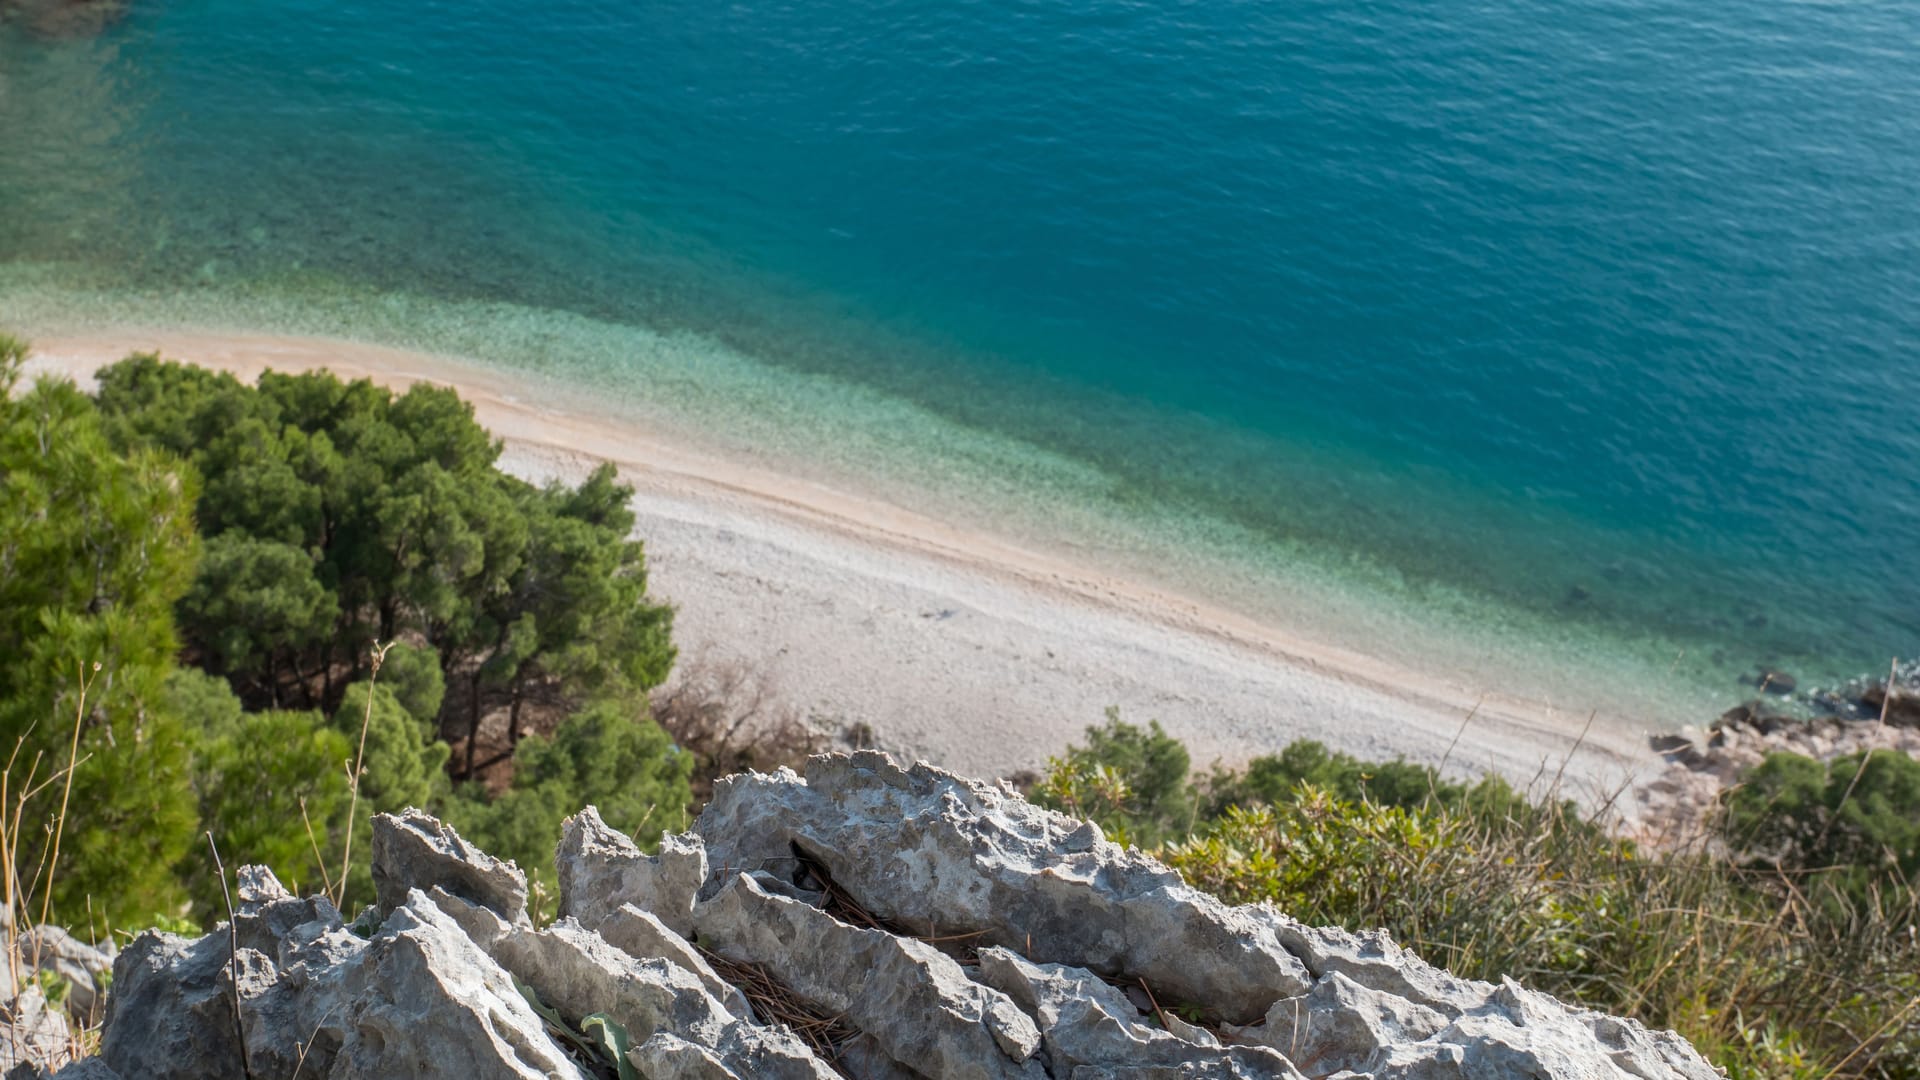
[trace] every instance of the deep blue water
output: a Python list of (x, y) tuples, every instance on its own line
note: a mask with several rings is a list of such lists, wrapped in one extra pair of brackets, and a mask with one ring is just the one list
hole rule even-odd
[[(791, 0), (405, 4), (151, 0), (100, 40), (56, 43), (0, 29), (0, 260), (87, 297), (76, 318), (116, 318), (109, 294), (149, 304), (208, 295), (254, 296), (499, 302), (691, 336), (775, 370), (825, 376), (1088, 468), (1109, 518), (1198, 522), (1245, 551), (1251, 574), (1345, 576), (1358, 603), (1430, 611), (1435, 628), (1501, 622), (1507, 649), (1548, 627), (1675, 664), (1730, 697), (1753, 664), (1776, 663), (1824, 679), (1877, 669), (1920, 643), (1920, 7), (1872, 0), (1242, 2)], [(571, 371), (559, 328), (514, 363)], [(623, 362), (600, 349), (597, 376), (617, 385)], [(940, 474), (937, 440), (921, 475)]]

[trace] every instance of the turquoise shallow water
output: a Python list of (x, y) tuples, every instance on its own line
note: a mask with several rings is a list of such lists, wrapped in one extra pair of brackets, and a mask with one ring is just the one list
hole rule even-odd
[(1606, 692), (1700, 709), (1740, 694), (1739, 676), (1766, 662), (1819, 682), (1874, 670), (1920, 646), (1920, 431), (1911, 403), (1920, 357), (1920, 11), (1892, 4), (1615, 2), (1544, 8), (1516, 3), (1341, 5), (842, 2), (455, 4), (253, 3), (144, 3), (103, 39), (52, 43), (0, 27), (0, 322), (45, 334), (102, 322), (187, 323), (339, 333), (472, 355), (795, 462), (880, 485), (895, 497), (1144, 569), (1242, 608), (1370, 649), (1487, 674), (1518, 668), (1567, 701)]

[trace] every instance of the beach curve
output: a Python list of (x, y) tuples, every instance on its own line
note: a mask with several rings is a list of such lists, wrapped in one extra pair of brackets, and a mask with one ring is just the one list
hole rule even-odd
[(612, 461), (635, 492), (636, 534), (647, 543), (651, 590), (676, 606), (676, 638), (685, 659), (747, 664), (793, 705), (832, 725), (868, 724), (883, 746), (969, 773), (1004, 776), (1038, 767), (1114, 705), (1131, 721), (1157, 719), (1192, 750), (1196, 762), (1237, 764), (1305, 737), (1360, 756), (1445, 763), (1452, 774), (1494, 770), (1524, 784), (1561, 776), (1568, 795), (1596, 804), (1656, 768), (1642, 726), (1629, 717), (1563, 711), (1552, 704), (1415, 670), (1337, 646), (988, 530), (935, 517), (632, 420), (594, 414), (590, 403), (460, 358), (332, 338), (215, 331), (116, 329), (36, 340), (29, 371), (89, 380), (98, 369), (134, 352), (153, 352), (253, 379), (262, 371), (324, 369), (398, 389), (422, 381), (456, 388), (503, 445), (502, 467), (527, 479), (576, 478), (601, 461)]

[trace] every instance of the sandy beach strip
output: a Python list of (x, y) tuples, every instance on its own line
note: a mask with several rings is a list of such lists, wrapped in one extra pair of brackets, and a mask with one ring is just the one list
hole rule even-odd
[(676, 606), (676, 638), (684, 663), (741, 664), (764, 674), (775, 693), (828, 727), (869, 724), (883, 747), (977, 776), (1004, 776), (1039, 767), (1114, 706), (1135, 723), (1156, 719), (1191, 748), (1196, 766), (1239, 763), (1304, 736), (1367, 758), (1404, 756), (1464, 775), (1492, 768), (1522, 782), (1564, 774), (1565, 792), (1591, 802), (1657, 770), (1642, 726), (1624, 717), (1590, 716), (1400, 668), (1210, 606), (1158, 586), (1075, 563), (1072, 558), (718, 452), (693, 438), (602, 415), (500, 371), (452, 358), (343, 340), (215, 332), (118, 330), (37, 340), (28, 373), (59, 373), (86, 384), (98, 368), (139, 350), (223, 370), (251, 382), (261, 371), (322, 369), (400, 389), (420, 380), (454, 387), (473, 405), (477, 419), (506, 444), (501, 466), (528, 479), (577, 478), (599, 461), (612, 461), (635, 491), (637, 533), (646, 543), (651, 591)]

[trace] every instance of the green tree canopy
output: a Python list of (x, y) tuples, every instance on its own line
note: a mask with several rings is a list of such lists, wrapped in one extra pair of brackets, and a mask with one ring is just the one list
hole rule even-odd
[(291, 705), (337, 711), (349, 684), (365, 675), (368, 642), (402, 639), (421, 644), (441, 665), (436, 722), (468, 739), (463, 775), (489, 763), (476, 758), (481, 720), (495, 708), (509, 710), (507, 756), (524, 728), (523, 711), (534, 700), (564, 708), (598, 695), (640, 694), (663, 681), (672, 663), (669, 609), (647, 602), (642, 548), (631, 540), (630, 491), (604, 466), (576, 487), (530, 485), (495, 469), (499, 448), (452, 390), (418, 383), (398, 396), (367, 381), (344, 382), (325, 372), (262, 375), (256, 386), (152, 356), (134, 356), (101, 372), (98, 401), (113, 437), (128, 450), (164, 450), (190, 459), (206, 479), (198, 515), (208, 554), (180, 613), (190, 657), (229, 677), (246, 701), (260, 707)]
[[(193, 468), (158, 448), (115, 449), (91, 400), (67, 382), (46, 380), (16, 394), (25, 346), (0, 337), (0, 745), (26, 771), (43, 779), (74, 761), (69, 798), (63, 779), (29, 805), (19, 838), (19, 865), (33, 867), (52, 849), (45, 829), (64, 801), (69, 813), (57, 860), (45, 873), (58, 917), (70, 925), (136, 917), (171, 907), (180, 895), (171, 870), (194, 842), (195, 809), (188, 778), (192, 734), (167, 704), (166, 684), (176, 646), (173, 609), (191, 582), (198, 550), (191, 513), (198, 482)], [(151, 856), (130, 861), (129, 850)]]
[[(362, 760), (359, 796), (354, 824), (353, 861), (347, 868), (347, 899), (372, 897), (368, 858), (371, 851), (371, 818), (374, 813), (395, 812), (411, 806), (430, 809), (440, 805), (451, 785), (444, 769), (450, 752), (447, 744), (438, 739), (430, 717), (422, 720), (403, 707), (401, 695), (387, 685), (387, 668), (383, 661), (378, 682), (357, 682), (348, 688), (329, 725), (342, 737), (348, 750), (337, 767), (344, 776), (354, 760)], [(359, 743), (364, 725), (364, 757)]]
[[(318, 892), (337, 865), (320, 861), (337, 859), (348, 798), (346, 765), (353, 750), (348, 738), (313, 712), (270, 711), (240, 714), (232, 725), (203, 743), (193, 765), (202, 826), (213, 834), (228, 870), (247, 864), (266, 864), (288, 886), (306, 893)], [(219, 879), (197, 854), (181, 874), (190, 885), (197, 916), (207, 924), (225, 915)]]

